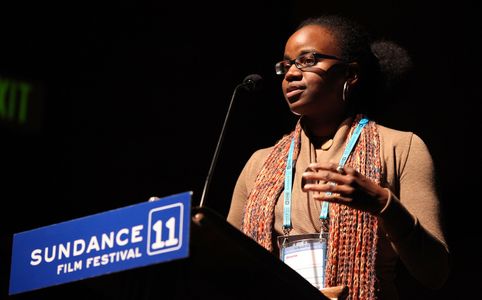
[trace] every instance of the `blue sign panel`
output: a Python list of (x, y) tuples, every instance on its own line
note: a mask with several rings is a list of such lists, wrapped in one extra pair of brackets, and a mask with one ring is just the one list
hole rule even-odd
[(146, 202), (69, 221), (15, 234), (13, 238), (11, 271), (9, 293), (10, 295), (87, 278), (138, 267), (187, 257), (189, 253), (189, 232), (191, 204), (191, 192), (174, 195), (151, 202)]

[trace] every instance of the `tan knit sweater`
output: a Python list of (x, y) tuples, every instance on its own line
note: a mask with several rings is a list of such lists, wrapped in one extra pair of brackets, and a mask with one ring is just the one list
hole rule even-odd
[[(381, 141), (382, 185), (391, 191), (390, 199), (379, 217), (380, 223), (376, 269), (379, 282), (378, 299), (398, 299), (394, 283), (397, 259), (400, 259), (415, 278), (428, 287), (435, 288), (441, 287), (447, 278), (449, 271), (448, 249), (441, 227), (440, 210), (435, 188), (433, 161), (425, 144), (418, 136), (410, 132), (404, 132), (377, 125)], [(352, 119), (350, 117), (341, 124), (334, 137), (332, 146), (325, 150), (315, 149), (303, 131), (301, 139), (301, 150), (296, 164), (292, 195), (292, 234), (315, 233), (320, 231), (321, 224), (319, 219), (321, 203), (312, 199), (309, 194), (303, 192), (301, 188), (301, 175), (310, 162), (320, 162), (329, 161), (338, 163), (342, 155)], [(255, 178), (273, 147), (257, 150), (247, 162), (236, 183), (228, 216), (228, 222), (240, 229), (243, 216), (243, 210), (249, 194), (254, 186)], [(275, 235), (282, 234), (283, 210), (283, 194), (282, 192), (275, 208)], [(277, 241), (273, 241), (274, 247)]]

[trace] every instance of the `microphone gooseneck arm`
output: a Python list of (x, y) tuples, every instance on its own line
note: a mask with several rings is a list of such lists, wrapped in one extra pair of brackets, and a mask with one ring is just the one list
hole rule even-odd
[(244, 86), (247, 84), (243, 82), (243, 83), (237, 85), (233, 92), (223, 124), (220, 135), (218, 139), (214, 154), (211, 163), (206, 180), (204, 186), (200, 202), (199, 207), (203, 207), (205, 199), (211, 180), (212, 176), (219, 154), (222, 143), (224, 138), (224, 134), (227, 123), (236, 94), (239, 88)]

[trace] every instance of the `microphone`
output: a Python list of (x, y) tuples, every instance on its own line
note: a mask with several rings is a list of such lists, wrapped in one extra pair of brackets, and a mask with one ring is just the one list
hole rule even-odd
[(253, 74), (246, 76), (241, 85), (244, 86), (245, 89), (251, 92), (259, 91), (261, 88), (262, 81), (262, 77), (260, 75), (256, 74)]
[(203, 207), (205, 199), (211, 180), (213, 171), (217, 162), (219, 152), (222, 142), (224, 138), (224, 134), (227, 122), (228, 121), (233, 103), (238, 90), (241, 88), (249, 92), (257, 91), (261, 88), (262, 78), (259, 74), (250, 74), (244, 78), (243, 82), (236, 86), (232, 95), (228, 108), (221, 131), (215, 150), (208, 173), (204, 186), (200, 202), (199, 207)]

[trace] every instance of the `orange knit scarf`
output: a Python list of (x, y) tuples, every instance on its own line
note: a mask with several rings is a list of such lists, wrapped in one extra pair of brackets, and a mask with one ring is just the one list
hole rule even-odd
[[(377, 239), (377, 218), (368, 213), (353, 209), (344, 205), (330, 204), (330, 210), (328, 258), (325, 276), (326, 286), (335, 286), (344, 285), (348, 286), (350, 291), (348, 299), (375, 299), (375, 263)], [(242, 228), (243, 232), (252, 238), (269, 251), (273, 250), (273, 242), (274, 211), (275, 205), (284, 187), (284, 175), (289, 148), (292, 139), (295, 139), (294, 161), (298, 156), (301, 146), (301, 126), (299, 121), (294, 131), (280, 140), (274, 147), (257, 176), (253, 190), (249, 194), (244, 213)], [(378, 131), (374, 122), (370, 121), (364, 128), (353, 151), (346, 164), (352, 167), (371, 180), (379, 184), (381, 176), (380, 145)], [(357, 115), (352, 124), (348, 140), (362, 115)]]

